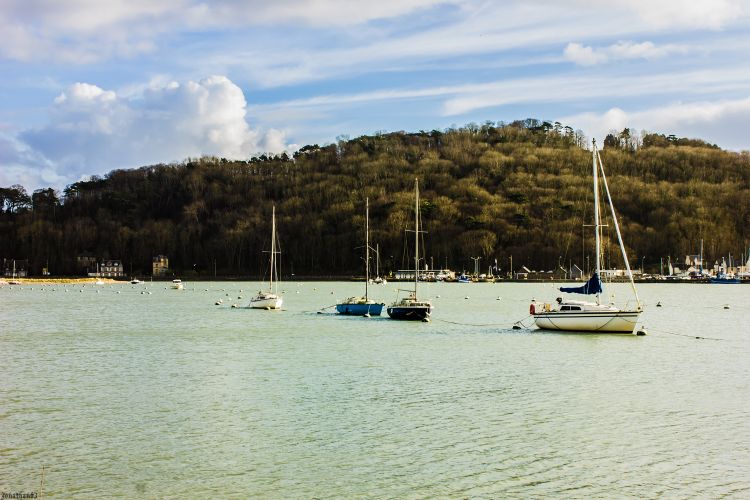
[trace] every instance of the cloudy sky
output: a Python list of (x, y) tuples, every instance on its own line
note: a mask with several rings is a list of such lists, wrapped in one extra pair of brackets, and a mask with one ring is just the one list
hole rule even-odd
[(0, 187), (20, 183), (30, 189), (51, 186), (59, 188), (93, 174), (204, 155), (245, 158), (260, 152), (276, 152), (381, 131), (442, 129), (471, 122), (508, 121), (530, 117), (561, 122), (596, 138), (625, 127), (705, 139), (732, 150), (750, 150), (750, 0), (270, 0), (0, 0)]

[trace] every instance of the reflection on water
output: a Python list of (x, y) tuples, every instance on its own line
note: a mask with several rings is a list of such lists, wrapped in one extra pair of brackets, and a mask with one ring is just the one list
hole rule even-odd
[[(177, 292), (157, 283), (141, 285), (0, 287), (0, 491), (36, 491), (45, 465), (45, 495), (63, 498), (228, 496), (315, 497), (543, 497), (747, 497), (750, 493), (749, 423), (750, 286), (644, 285), (638, 288), (647, 306), (642, 318), (650, 334), (646, 337), (562, 334), (510, 329), (513, 323), (526, 317), (529, 299), (553, 300), (556, 290), (547, 284), (428, 284), (421, 288), (437, 307), (429, 324), (315, 314), (317, 310), (361, 291), (355, 283), (285, 283), (285, 311), (231, 309), (233, 303), (244, 305), (257, 283), (199, 283)], [(371, 289), (378, 300), (393, 301), (397, 284)]]

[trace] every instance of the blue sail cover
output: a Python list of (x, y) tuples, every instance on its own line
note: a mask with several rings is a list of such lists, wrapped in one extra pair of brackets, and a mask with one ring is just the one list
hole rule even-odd
[(597, 273), (594, 273), (592, 277), (581, 287), (561, 287), (560, 291), (568, 293), (588, 294), (588, 295), (601, 293), (603, 290), (601, 281)]

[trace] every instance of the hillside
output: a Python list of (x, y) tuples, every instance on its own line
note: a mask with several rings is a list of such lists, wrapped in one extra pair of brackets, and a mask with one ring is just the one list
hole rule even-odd
[[(370, 198), (371, 241), (381, 247), (381, 267), (389, 271), (406, 265), (404, 230), (412, 225), (414, 178), (420, 181), (427, 262), (456, 269), (474, 269), (470, 257), (481, 257), (483, 270), (496, 259), (505, 273), (512, 255), (515, 268), (523, 264), (536, 269), (553, 269), (560, 261), (584, 267), (591, 222), (591, 156), (580, 133), (563, 126), (528, 120), (509, 124), (474, 126), (442, 131), (365, 136), (325, 146), (305, 146), (292, 157), (265, 155), (245, 161), (208, 158), (186, 160), (182, 163), (112, 171), (104, 177), (71, 184), (62, 194), (40, 189), (29, 196), (19, 185), (0, 189), (0, 258), (29, 259), (32, 273), (38, 274), (47, 261), (53, 274), (75, 274), (76, 256), (84, 252), (122, 260), (127, 273), (148, 274), (152, 256), (165, 253), (176, 273), (213, 275), (215, 261), (218, 275), (262, 276), (269, 242), (271, 204), (276, 205), (284, 275), (345, 275), (360, 270), (365, 196)], [(658, 270), (660, 256), (682, 259), (686, 253), (697, 253), (701, 238), (710, 261), (730, 253), (738, 257), (750, 240), (750, 154), (723, 151), (702, 141), (648, 134), (636, 141), (625, 132), (607, 137), (602, 156), (632, 264)]]

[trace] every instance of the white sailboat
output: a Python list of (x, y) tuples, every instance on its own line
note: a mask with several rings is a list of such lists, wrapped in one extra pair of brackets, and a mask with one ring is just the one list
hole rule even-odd
[(392, 303), (387, 309), (387, 313), (391, 319), (400, 320), (414, 320), (429, 321), (433, 306), (429, 300), (419, 300), (417, 297), (417, 288), (419, 273), (419, 200), (418, 180), (415, 179), (415, 247), (414, 289), (407, 297), (403, 298), (399, 301)]
[[(582, 287), (560, 287), (561, 292), (592, 295), (596, 295), (596, 301), (594, 302), (558, 298), (555, 304), (531, 302), (530, 312), (537, 327), (542, 329), (596, 333), (633, 333), (642, 310), (641, 303), (638, 296), (611, 198), (602, 162), (594, 141), (593, 143), (593, 173), (596, 257), (596, 269), (592, 277)], [(599, 197), (599, 171), (601, 176), (622, 255), (635, 299), (637, 307), (621, 309), (612, 304), (605, 304), (600, 300), (604, 290), (600, 279), (602, 258), (601, 243), (601, 231)]]
[(270, 278), (268, 291), (259, 291), (257, 295), (251, 299), (249, 307), (257, 309), (273, 310), (282, 308), (283, 298), (278, 292), (278, 274), (275, 269), (276, 263), (275, 258), (277, 253), (276, 248), (275, 213), (275, 206), (272, 207), (272, 231), (270, 259)]

